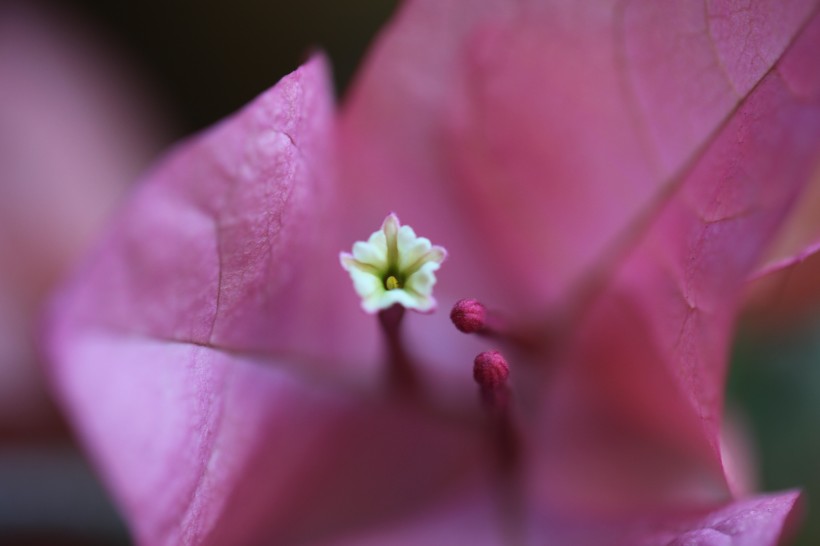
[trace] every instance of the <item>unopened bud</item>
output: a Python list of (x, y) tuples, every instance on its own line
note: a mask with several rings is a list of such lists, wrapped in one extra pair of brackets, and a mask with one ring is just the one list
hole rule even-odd
[(456, 328), (465, 333), (475, 333), (480, 331), (485, 327), (487, 314), (485, 306), (475, 299), (462, 299), (457, 302), (452, 309), (450, 317)]
[(473, 373), (475, 381), (484, 389), (494, 389), (505, 385), (509, 375), (509, 367), (506, 361), (499, 351), (485, 351), (476, 356), (474, 363), (474, 368)]

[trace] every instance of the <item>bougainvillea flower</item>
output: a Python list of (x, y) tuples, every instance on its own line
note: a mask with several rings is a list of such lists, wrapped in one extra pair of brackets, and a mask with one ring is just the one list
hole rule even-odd
[[(720, 432), (726, 355), (744, 282), (798, 200), (820, 154), (820, 97), (815, 54), (820, 38), (817, 2), (706, 3), (417, 0), (408, 2), (377, 43), (339, 114), (334, 114), (324, 60), (316, 57), (234, 116), (177, 147), (145, 178), (97, 250), (54, 302), (47, 340), (55, 386), (141, 544), (694, 544), (777, 545), (799, 513), (797, 492), (756, 495), (745, 486), (738, 454)], [(362, 313), (362, 294), (339, 267), (339, 253), (366, 239), (390, 211), (448, 252), (434, 289), (439, 306), (470, 296), (454, 316), (488, 321), (464, 336), (441, 313), (427, 315), (374, 305)], [(384, 281), (385, 294), (400, 287), (376, 233), (354, 258)], [(387, 242), (396, 227), (389, 216), (381, 231)]]
[(5, 2), (0, 7), (0, 193), (0, 429), (27, 427), (44, 421), (47, 396), (35, 364), (32, 333), (40, 307), (55, 282), (86, 247), (126, 188), (126, 183), (138, 175), (162, 143), (161, 125), (141, 87), (84, 24), (27, 3)]
[(381, 228), (372, 234), (367, 241), (359, 241), (354, 244), (352, 254), (344, 252), (340, 254), (340, 260), (344, 269), (349, 272), (356, 291), (362, 299), (362, 308), (371, 313), (389, 308), (396, 304), (419, 311), (432, 311), (436, 304), (432, 294), (436, 281), (435, 272), (446, 257), (446, 251), (441, 247), (432, 245), (428, 239), (416, 235), (411, 226), (402, 226), (395, 214), (389, 214)]

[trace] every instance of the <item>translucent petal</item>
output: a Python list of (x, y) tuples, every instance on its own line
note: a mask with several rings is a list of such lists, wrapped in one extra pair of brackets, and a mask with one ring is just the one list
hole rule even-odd
[[(353, 257), (357, 260), (364, 263), (369, 264), (379, 269), (386, 270), (388, 265), (387, 258), (387, 246), (382, 232), (377, 232), (371, 237), (367, 243), (363, 242), (356, 242), (353, 247)], [(381, 240), (376, 235), (382, 235)]]

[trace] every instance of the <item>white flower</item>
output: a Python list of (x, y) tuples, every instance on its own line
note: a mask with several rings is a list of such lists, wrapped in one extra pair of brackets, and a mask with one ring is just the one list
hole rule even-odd
[(353, 245), (352, 253), (340, 253), (341, 266), (349, 272), (355, 289), (362, 299), (362, 308), (369, 313), (375, 313), (397, 304), (422, 312), (432, 311), (437, 304), (431, 293), (436, 282), (435, 272), (446, 257), (446, 250), (442, 247), (432, 245), (429, 239), (417, 236), (410, 226), (401, 226), (397, 216), (391, 213), (384, 221), (382, 227), (371, 235), (366, 242), (360, 241)]

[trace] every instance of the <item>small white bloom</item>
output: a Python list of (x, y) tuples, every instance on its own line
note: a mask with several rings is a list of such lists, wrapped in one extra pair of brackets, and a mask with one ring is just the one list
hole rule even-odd
[(432, 245), (428, 238), (418, 237), (410, 226), (401, 226), (397, 216), (391, 213), (384, 221), (382, 227), (371, 235), (366, 242), (358, 241), (353, 246), (352, 253), (340, 253), (341, 266), (349, 272), (355, 289), (362, 299), (362, 308), (369, 313), (375, 313), (397, 304), (422, 312), (432, 311), (437, 304), (431, 293), (436, 282), (435, 272), (446, 257), (446, 250), (442, 247)]

